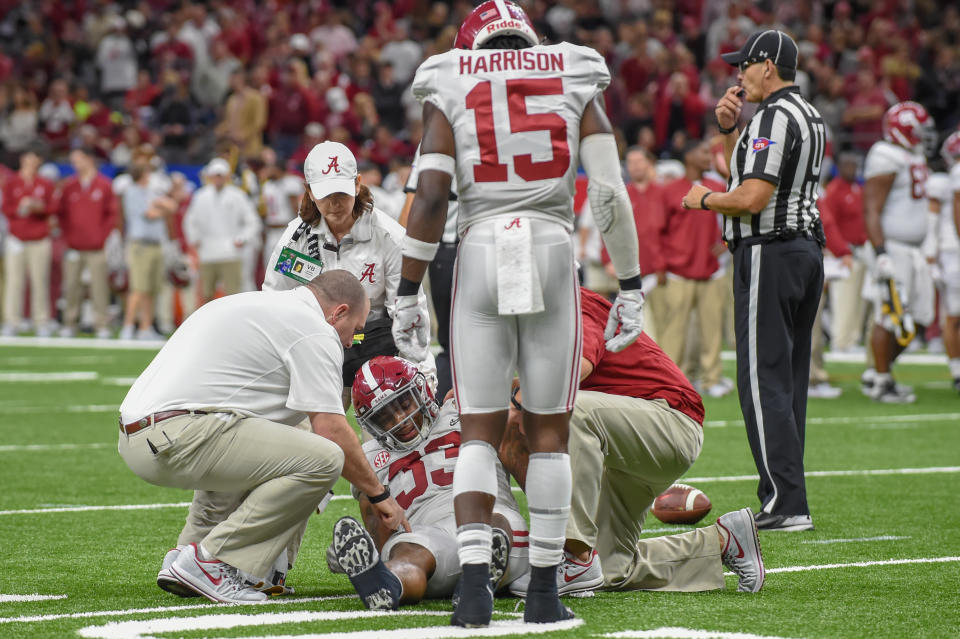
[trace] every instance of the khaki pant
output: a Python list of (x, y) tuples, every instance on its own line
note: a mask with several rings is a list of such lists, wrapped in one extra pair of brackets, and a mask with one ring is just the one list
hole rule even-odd
[[(658, 313), (660, 319), (657, 323), (658, 343), (667, 355), (676, 363), (683, 365), (690, 319), (695, 309), (700, 348), (698, 362), (704, 388), (708, 388), (720, 382), (722, 371), (721, 351), (723, 338), (722, 318), (727, 289), (725, 277), (709, 280), (693, 280), (677, 278), (670, 278), (662, 290)], [(689, 378), (693, 371), (688, 364), (683, 371)]]
[(660, 324), (667, 319), (660, 313), (663, 306), (663, 288), (658, 286), (645, 295), (645, 302), (643, 310), (644, 318), (644, 332), (653, 340), (659, 343), (660, 331)]
[(66, 304), (63, 325), (75, 330), (79, 319), (82, 296), (81, 275), (86, 268), (90, 273), (90, 293), (94, 310), (94, 326), (96, 330), (106, 329), (108, 321), (109, 288), (107, 277), (107, 263), (104, 250), (90, 251), (80, 251), (68, 250), (64, 256), (63, 271)]
[(826, 294), (822, 294), (820, 300), (812, 332), (811, 347), (811, 362), (809, 380), (811, 384), (816, 384), (829, 382), (829, 375), (825, 368), (824, 362), (825, 340), (823, 334), (822, 317), (825, 304)]
[(862, 260), (854, 259), (850, 274), (847, 278), (830, 282), (829, 289), (830, 303), (832, 310), (832, 350), (845, 350), (858, 344), (863, 338), (867, 302), (862, 293), (863, 284), (867, 269), (865, 264)]
[(50, 321), (50, 277), (52, 250), (52, 244), (49, 238), (23, 242), (9, 236), (5, 243), (4, 260), (5, 288), (4, 293), (4, 323), (17, 330), (23, 319), (25, 286), (25, 280), (29, 278), (31, 305), (31, 318), (36, 329), (44, 326)]
[(221, 561), (255, 575), (267, 575), (276, 557), (293, 543), (307, 519), (339, 477), (344, 459), (341, 449), (334, 443), (313, 433), (258, 418), (246, 418), (232, 413), (215, 413), (204, 415), (187, 415), (166, 420), (128, 436), (120, 432), (118, 451), (133, 472), (146, 481), (157, 485), (223, 493), (248, 492), (245, 498), (226, 518), (212, 526), (202, 540), (203, 547)]
[(598, 550), (606, 588), (620, 590), (635, 589), (681, 591), (698, 591), (723, 588), (724, 583), (719, 536), (714, 525), (686, 533), (651, 539), (638, 540), (645, 517), (654, 500), (692, 465), (700, 453), (703, 439), (702, 428), (693, 419), (669, 407), (665, 400), (646, 400), (581, 390), (578, 394), (570, 425), (569, 451), (576, 489), (573, 494), (566, 536)]
[(210, 301), (215, 294), (218, 283), (223, 283), (224, 295), (231, 295), (241, 292), (241, 288), (243, 276), (243, 263), (240, 259), (232, 261), (200, 263), (199, 268), (201, 290), (204, 301)]
[(164, 258), (161, 245), (133, 240), (128, 244), (127, 261), (129, 267), (130, 287), (131, 292), (143, 293), (150, 296), (156, 296), (159, 292), (165, 278)]

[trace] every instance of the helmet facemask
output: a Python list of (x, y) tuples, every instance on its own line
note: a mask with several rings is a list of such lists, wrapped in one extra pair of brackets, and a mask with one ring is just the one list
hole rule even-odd
[(437, 406), (425, 390), (427, 383), (425, 376), (418, 372), (409, 383), (394, 391), (385, 392), (370, 404), (370, 408), (357, 418), (362, 428), (379, 442), (383, 447), (393, 451), (405, 451), (414, 449), (426, 440), (437, 413)]

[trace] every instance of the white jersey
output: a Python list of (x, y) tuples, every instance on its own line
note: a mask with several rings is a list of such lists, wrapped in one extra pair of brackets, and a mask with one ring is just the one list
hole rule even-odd
[(864, 171), (864, 180), (883, 175), (895, 174), (895, 178), (881, 212), (881, 221), (884, 238), (893, 240), (919, 247), (926, 236), (926, 216), (928, 209), (925, 187), (927, 178), (927, 166), (925, 157), (921, 154), (916, 154), (898, 145), (885, 141), (878, 141), (871, 148), (866, 157)]
[(443, 113), (451, 125), (455, 136), (459, 213), (458, 231), (461, 237), (473, 223), (501, 215), (518, 213), (559, 223), (572, 232), (574, 225), (573, 203), (574, 183), (579, 162), (580, 121), (587, 105), (608, 86), (611, 78), (603, 58), (593, 49), (566, 43), (515, 50), (452, 50), (429, 58), (418, 68), (411, 90), (420, 103), (430, 102)]
[[(444, 404), (429, 434), (428, 440), (409, 452), (398, 452), (387, 450), (374, 439), (363, 444), (363, 451), (382, 484), (389, 486), (391, 494), (406, 513), (408, 519), (413, 527), (433, 524), (454, 514), (453, 475), (459, 453), (461, 437), (457, 407), (453, 399)], [(520, 512), (513, 497), (506, 472), (498, 461), (497, 465), (498, 491), (495, 508), (499, 512), (505, 509)]]
[(960, 190), (960, 163), (956, 163), (948, 173), (936, 173), (930, 176), (927, 183), (927, 194), (930, 199), (934, 199), (940, 202), (939, 251), (960, 250), (960, 243), (955, 222), (953, 206), (955, 196)]
[[(293, 239), (301, 225), (299, 216), (290, 222), (275, 246), (271, 247), (272, 252), (267, 265), (262, 290), (287, 290), (298, 286), (299, 282), (275, 270), (283, 247), (289, 247), (307, 255), (309, 234), (317, 234), (323, 271), (338, 269), (348, 271), (358, 278), (370, 300), (371, 308), (367, 321), (391, 317), (399, 283), (402, 259), (400, 246), (405, 230), (386, 214), (376, 208), (360, 216), (339, 244), (323, 219), (316, 226)], [(421, 286), (418, 296), (423, 317), (429, 317), (426, 297)]]
[(304, 194), (303, 182), (292, 175), (285, 175), (280, 178), (268, 180), (263, 183), (261, 191), (265, 208), (264, 223), (269, 228), (283, 227), (296, 217), (297, 211), (291, 206), (290, 197), (298, 198)]

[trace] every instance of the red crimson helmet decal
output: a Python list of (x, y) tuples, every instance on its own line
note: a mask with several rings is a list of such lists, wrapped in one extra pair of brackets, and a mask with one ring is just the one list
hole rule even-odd
[(510, 0), (488, 0), (475, 8), (464, 21), (454, 41), (454, 48), (472, 50), (480, 48), (487, 41), (495, 37), (506, 35), (517, 35), (527, 40), (532, 47), (540, 43), (531, 21), (521, 7)]
[(941, 147), (941, 156), (951, 165), (960, 160), (960, 131), (956, 131), (947, 137)]

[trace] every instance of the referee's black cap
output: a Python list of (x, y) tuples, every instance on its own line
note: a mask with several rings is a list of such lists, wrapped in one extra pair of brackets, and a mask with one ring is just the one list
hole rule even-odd
[(798, 61), (798, 47), (792, 38), (780, 30), (771, 30), (753, 32), (739, 51), (724, 54), (720, 57), (729, 64), (737, 66), (743, 63), (761, 62), (769, 58), (775, 65), (796, 70)]

